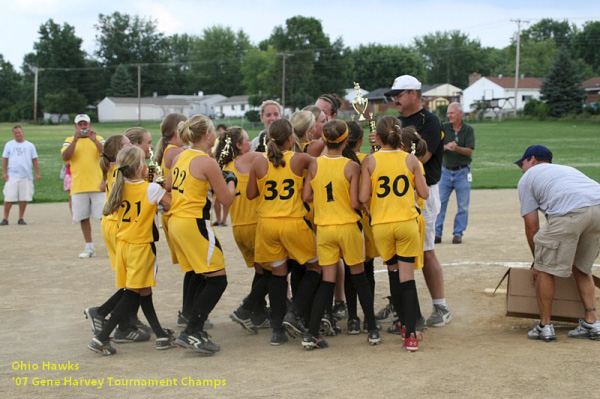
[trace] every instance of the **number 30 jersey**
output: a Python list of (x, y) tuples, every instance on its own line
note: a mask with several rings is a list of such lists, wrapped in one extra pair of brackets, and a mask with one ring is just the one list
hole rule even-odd
[(371, 191), (372, 193), (370, 211), (371, 211), (371, 225), (403, 221), (409, 220), (417, 218), (418, 214), (415, 205), (414, 182), (414, 174), (406, 167), (406, 159), (409, 154), (401, 150), (383, 149), (373, 154), (376, 162), (375, 168), (371, 176)]
[(301, 197), (303, 186), (303, 177), (295, 175), (291, 169), (290, 164), (291, 159), (295, 153), (287, 150), (282, 156), (286, 166), (280, 167), (276, 167), (269, 161), (267, 175), (257, 181), (260, 195), (257, 210), (258, 215), (263, 218), (270, 217), (279, 217), (300, 218), (305, 216), (307, 212)]
[(346, 178), (344, 172), (346, 165), (352, 160), (339, 156), (336, 157), (324, 155), (317, 158), (317, 172), (314, 178), (311, 182), (314, 194), (313, 199), (313, 204), (315, 211), (315, 223), (317, 226), (330, 225), (337, 225), (354, 223), (361, 218), (357, 212), (352, 208), (350, 200), (350, 184)]
[(190, 172), (190, 167), (191, 161), (197, 157), (209, 156), (202, 151), (194, 149), (187, 149), (179, 155), (177, 162), (173, 165), (171, 170), (172, 180), (171, 192), (172, 198), (171, 207), (168, 214), (184, 218), (194, 218), (210, 220), (210, 213), (213, 201), (208, 180), (200, 180), (193, 177)]
[(151, 183), (141, 180), (133, 181), (125, 180), (122, 200), (121, 205), (117, 213), (118, 217), (118, 224), (117, 239), (126, 242), (136, 244), (150, 243), (158, 241), (159, 237), (156, 217), (157, 205), (162, 199), (166, 192), (162, 187), (155, 183)]

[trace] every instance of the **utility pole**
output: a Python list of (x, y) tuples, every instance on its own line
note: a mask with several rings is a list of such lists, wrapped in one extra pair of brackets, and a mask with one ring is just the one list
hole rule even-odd
[(290, 57), (294, 55), (293, 53), (276, 53), (276, 55), (281, 56), (282, 56), (282, 108), (284, 115), (285, 113), (285, 92), (286, 72), (285, 74), (286, 68), (286, 57)]
[(515, 20), (510, 20), (517, 23), (517, 35), (516, 54), (516, 58), (515, 81), (515, 85), (514, 108), (514, 112), (516, 118), (517, 116), (517, 109), (518, 91), (519, 71), (520, 49), (520, 39), (521, 23), (528, 23), (530, 22), (519, 19)]
[(38, 87), (38, 74), (39, 68), (35, 67), (33, 67), (34, 73), (34, 100), (33, 119), (35, 123), (37, 120), (37, 107)]
[(141, 126), (141, 65), (139, 64), (137, 65), (138, 85), (138, 126)]

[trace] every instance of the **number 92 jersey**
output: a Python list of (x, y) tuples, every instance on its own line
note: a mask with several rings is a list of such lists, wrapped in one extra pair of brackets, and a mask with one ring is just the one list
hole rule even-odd
[(303, 185), (303, 177), (295, 175), (291, 169), (290, 162), (295, 153), (287, 150), (282, 156), (286, 166), (280, 167), (276, 167), (270, 162), (268, 162), (268, 170), (265, 176), (257, 181), (260, 194), (257, 212), (260, 217), (281, 217), (300, 218), (305, 216), (307, 212), (302, 201), (301, 196)]
[(371, 176), (371, 225), (403, 221), (414, 219), (418, 217), (418, 213), (415, 207), (414, 180), (414, 175), (406, 165), (406, 158), (408, 154), (401, 150), (382, 149), (372, 155), (377, 163)]

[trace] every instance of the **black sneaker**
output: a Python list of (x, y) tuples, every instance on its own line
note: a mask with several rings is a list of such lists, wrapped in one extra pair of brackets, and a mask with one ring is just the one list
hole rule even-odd
[(285, 330), (286, 329), (280, 328), (282, 329), (273, 329), (272, 335), (271, 339), (270, 344), (274, 346), (278, 346), (286, 343), (290, 340), (289, 339)]
[(9, 224), (8, 220), (6, 219), (2, 219), (1, 223), (0, 221), (0, 226), (5, 226)]
[(258, 332), (258, 328), (253, 324), (251, 317), (252, 316), (251, 311), (249, 311), (240, 306), (239, 308), (230, 314), (231, 320), (237, 323), (247, 330), (255, 334), (259, 333)]
[(358, 319), (349, 319), (348, 322), (348, 326), (347, 333), (350, 335), (355, 335), (360, 334), (361, 331), (360, 326), (360, 320)]
[(169, 329), (163, 329), (164, 331), (167, 335), (167, 337), (157, 338), (156, 341), (156, 349), (159, 350), (165, 350), (173, 348), (176, 346), (174, 341), (175, 341), (174, 331)]
[(302, 337), (307, 331), (302, 322), (301, 318), (296, 316), (293, 312), (289, 311), (291, 312), (287, 312), (283, 320), (283, 327), (292, 335), (296, 335)]
[(110, 355), (116, 354), (117, 350), (111, 346), (110, 341), (110, 340), (103, 342), (98, 339), (95, 336), (89, 344), (88, 343), (88, 348), (93, 351), (107, 356)]
[(400, 320), (394, 320), (391, 326), (387, 329), (387, 333), (399, 335), (402, 335), (402, 325)]
[(393, 306), (391, 302), (391, 296), (387, 296), (384, 298), (388, 300), (388, 304), (383, 308), (377, 312), (375, 316), (376, 320), (382, 321), (386, 321), (393, 317), (393, 316), (395, 312)]
[(196, 352), (206, 354), (214, 354), (220, 350), (220, 346), (211, 341), (209, 335), (203, 331), (199, 331), (193, 334), (188, 334), (183, 330), (175, 341), (176, 345), (187, 349), (191, 349)]
[(135, 315), (131, 320), (131, 326), (136, 327), (136, 328), (145, 332), (149, 335), (153, 333), (151, 327), (145, 324)]
[(114, 333), (114, 337), (113, 339), (115, 343), (126, 343), (145, 342), (150, 339), (150, 334), (141, 329), (131, 326), (127, 330), (123, 331), (116, 329)]
[(379, 331), (380, 330), (375, 329), (374, 330), (370, 330), (368, 333), (368, 343), (373, 346), (381, 343), (381, 337)]
[(347, 307), (345, 302), (341, 301), (335, 301), (332, 311), (333, 316), (339, 321), (348, 317)]
[(302, 342), (302, 346), (307, 350), (328, 348), (328, 344), (327, 343), (323, 338), (319, 336), (315, 337), (310, 333), (306, 333), (304, 337)]
[(336, 319), (333, 317), (325, 315), (321, 320), (319, 331), (321, 335), (328, 336), (336, 336), (341, 332), (341, 328), (336, 325)]
[(251, 319), (254, 326), (259, 329), (264, 328), (270, 328), (270, 321), (267, 313), (266, 312), (262, 312), (257, 314), (252, 314)]
[(27, 223), (23, 220), (25, 219), (18, 219), (18, 225), (27, 225)]
[(84, 310), (85, 319), (89, 319), (92, 327), (92, 331), (95, 336), (99, 335), (103, 328), (105, 323), (105, 317), (98, 314), (98, 307), (89, 307)]
[(177, 324), (178, 327), (186, 327), (189, 321), (188, 317), (184, 316), (184, 314), (180, 311), (178, 311)]

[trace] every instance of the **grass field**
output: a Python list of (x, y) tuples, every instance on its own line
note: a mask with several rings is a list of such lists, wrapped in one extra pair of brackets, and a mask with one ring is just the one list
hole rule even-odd
[[(513, 164), (530, 144), (545, 144), (553, 151), (555, 162), (575, 167), (596, 181), (600, 181), (600, 160), (597, 154), (600, 147), (600, 124), (587, 122), (559, 121), (507, 121), (498, 123), (486, 122), (474, 124), (476, 135), (476, 146), (473, 163), (473, 188), (515, 188), (522, 172)], [(60, 149), (65, 138), (73, 134), (73, 125), (58, 125), (52, 126), (23, 124), (25, 138), (35, 144), (38, 152), (42, 179), (35, 184), (35, 195), (34, 202), (46, 202), (67, 201), (68, 197), (62, 188), (62, 181), (59, 177), (62, 161), (60, 154)], [(95, 123), (92, 128), (105, 138), (115, 134), (119, 134), (135, 123)], [(0, 123), (0, 147), (13, 138), (10, 123)], [(153, 143), (157, 143), (160, 136), (159, 122), (142, 123), (152, 133)], [(245, 126), (251, 138), (257, 135), (261, 129), (257, 125), (253, 130), (246, 122)], [(368, 151), (368, 144), (364, 144), (362, 151)]]

